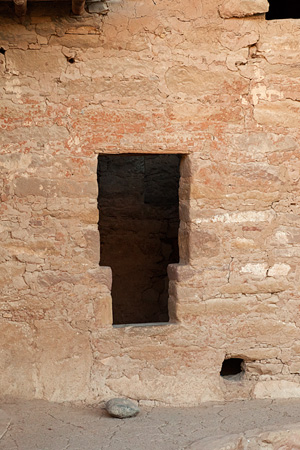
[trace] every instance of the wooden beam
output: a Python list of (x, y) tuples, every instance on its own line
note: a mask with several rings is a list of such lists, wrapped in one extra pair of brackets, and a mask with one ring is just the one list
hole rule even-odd
[(82, 15), (84, 11), (85, 5), (85, 0), (72, 0), (72, 11), (74, 15)]
[(27, 0), (12, 0), (14, 1), (15, 9), (15, 14), (19, 17), (21, 17), (26, 15), (27, 7)]

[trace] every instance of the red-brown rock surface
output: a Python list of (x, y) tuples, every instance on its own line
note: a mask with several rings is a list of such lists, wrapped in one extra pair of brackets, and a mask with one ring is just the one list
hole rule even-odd
[[(127, 0), (112, 3), (106, 17), (86, 13), (82, 18), (70, 17), (68, 4), (32, 4), (26, 17), (20, 22), (6, 4), (1, 3), (0, 30), (1, 151), (0, 296), (1, 337), (0, 358), (0, 385), (2, 394), (30, 398), (95, 402), (121, 396), (175, 405), (236, 398), (300, 396), (299, 263), (300, 252), (299, 197), (300, 160), (299, 143), (300, 73), (299, 64), (300, 30), (297, 20), (265, 21), (265, 1), (240, 2), (248, 7), (245, 13), (226, 13), (236, 2), (181, 0)], [(182, 153), (180, 189), (180, 264), (169, 268), (169, 309), (171, 324), (159, 327), (112, 327), (111, 273), (109, 268), (99, 267), (97, 157), (98, 153)], [(223, 360), (231, 357), (244, 359), (244, 375), (240, 381), (231, 382), (219, 376)]]

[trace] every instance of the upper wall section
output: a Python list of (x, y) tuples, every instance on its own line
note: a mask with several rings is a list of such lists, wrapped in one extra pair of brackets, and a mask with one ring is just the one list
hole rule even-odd
[[(96, 152), (166, 151), (188, 153), (199, 149), (220, 126), (234, 126), (242, 130), (247, 119), (247, 126), (256, 127), (251, 101), (250, 84), (263, 78), (262, 66), (267, 66), (264, 56), (257, 53), (256, 46), (262, 38), (269, 40), (263, 14), (267, 6), (265, 1), (241, 2), (225, 1), (177, 1), (167, 2), (147, 0), (137, 2), (128, 0), (110, 4), (110, 11), (104, 16), (85, 12), (82, 17), (70, 17), (70, 3), (29, 3), (28, 13), (20, 23), (6, 3), (1, 3), (0, 53), (1, 67), (2, 108), (8, 111), (9, 129), (4, 129), (1, 137), (3, 145), (17, 145), (25, 140), (30, 147), (38, 142), (43, 145), (55, 140), (64, 151), (85, 154)], [(245, 19), (221, 19), (230, 16), (252, 16)]]
[[(223, 139), (225, 132), (242, 132), (246, 129), (261, 130), (268, 124), (277, 133), (278, 121), (286, 127), (295, 129), (294, 119), (299, 109), (295, 96), (298, 54), (298, 21), (266, 22), (264, 14), (268, 6), (267, 0), (245, 1), (177, 1), (167, 2), (147, 0), (138, 2), (127, 0), (110, 4), (110, 10), (106, 16), (85, 13), (80, 18), (70, 16), (70, 3), (29, 3), (28, 13), (20, 23), (6, 3), (1, 3), (0, 45), (2, 106), (6, 120), (1, 136), (1, 144), (17, 146), (25, 140), (29, 148), (55, 141), (61, 151), (87, 155), (96, 152), (166, 152), (187, 153), (200, 150), (213, 136)], [(269, 109), (276, 121), (270, 123)]]

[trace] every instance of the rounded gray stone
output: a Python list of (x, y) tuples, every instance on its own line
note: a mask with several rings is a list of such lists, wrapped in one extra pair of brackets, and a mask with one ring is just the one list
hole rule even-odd
[(109, 414), (113, 417), (120, 418), (127, 418), (136, 416), (139, 412), (139, 408), (135, 403), (130, 400), (122, 398), (116, 398), (109, 400), (106, 404), (106, 409)]

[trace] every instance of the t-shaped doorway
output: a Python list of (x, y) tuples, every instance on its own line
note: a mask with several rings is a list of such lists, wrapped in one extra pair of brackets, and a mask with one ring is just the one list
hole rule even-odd
[(113, 279), (112, 289), (113, 309), (113, 324), (149, 323), (164, 322), (169, 321), (168, 306), (168, 286), (167, 265), (179, 262), (178, 239), (179, 217), (179, 204), (178, 193), (180, 173), (179, 171), (180, 155), (160, 155), (123, 154), (119, 155), (99, 155), (98, 164), (99, 207), (100, 215), (99, 225), (100, 235), (100, 264), (112, 267)]

